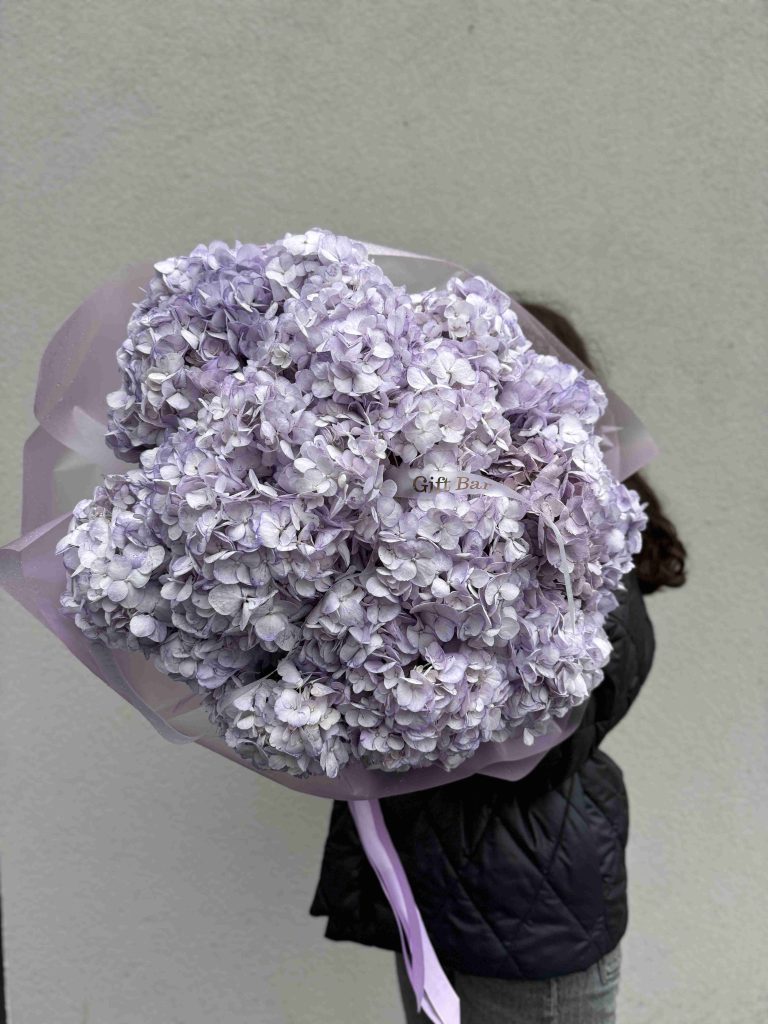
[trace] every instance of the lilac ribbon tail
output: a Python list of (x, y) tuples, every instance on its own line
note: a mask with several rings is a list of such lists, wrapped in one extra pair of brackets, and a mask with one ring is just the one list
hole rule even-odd
[(416, 998), (417, 1009), (424, 1012), (434, 1024), (460, 1024), (460, 1005), (458, 997), (440, 964), (425, 928), (403, 868), (386, 826), (379, 799), (349, 801), (349, 807), (366, 854), (380, 882), (394, 914), (400, 935), (407, 972)]

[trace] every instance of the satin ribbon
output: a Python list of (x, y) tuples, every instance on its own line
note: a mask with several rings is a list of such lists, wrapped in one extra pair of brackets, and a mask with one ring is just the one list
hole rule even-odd
[(417, 1009), (424, 1012), (434, 1024), (460, 1024), (460, 1002), (437, 957), (425, 927), (400, 860), (387, 829), (379, 799), (349, 801), (349, 807), (357, 828), (364, 851), (380, 882), (395, 916), (400, 936), (406, 968), (415, 995)]

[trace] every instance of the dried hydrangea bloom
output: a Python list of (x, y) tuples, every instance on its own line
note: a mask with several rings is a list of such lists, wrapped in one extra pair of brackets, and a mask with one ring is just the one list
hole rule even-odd
[[(647, 516), (637, 494), (616, 481), (606, 468), (595, 427), (608, 403), (599, 384), (558, 359), (533, 351), (505, 294), (482, 278), (451, 278), (445, 286), (412, 296), (389, 280), (360, 243), (317, 229), (269, 245), (199, 246), (188, 256), (160, 262), (117, 354), (123, 386), (109, 397), (109, 443), (131, 466), (106, 478), (90, 499), (79, 503), (60, 549), (69, 578), (62, 604), (89, 638), (144, 653), (165, 673), (204, 695), (204, 703), (228, 744), (261, 768), (334, 776), (351, 760), (388, 772), (435, 764), (451, 770), (473, 755), (480, 744), (522, 733), (527, 742), (590, 695), (611, 655), (603, 624), (640, 543)], [(516, 496), (400, 493), (391, 471), (403, 465), (431, 480), (456, 469), (504, 483)], [(554, 521), (564, 547), (578, 612), (571, 630)]]

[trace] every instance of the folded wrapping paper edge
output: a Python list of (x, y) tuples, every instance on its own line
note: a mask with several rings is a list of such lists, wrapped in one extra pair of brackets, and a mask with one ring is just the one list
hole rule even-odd
[[(487, 765), (475, 773), (512, 782), (520, 780), (530, 774), (551, 749), (559, 745), (577, 731), (584, 717), (589, 699), (588, 697), (580, 704), (570, 709), (566, 716), (558, 720), (556, 728), (542, 737), (537, 737), (535, 742), (537, 749), (528, 756), (514, 760), (501, 760)], [(566, 724), (561, 723), (567, 719)]]
[[(125, 336), (128, 319), (135, 304), (139, 302), (154, 271), (153, 263), (135, 262), (124, 267), (120, 272), (88, 294), (84, 300), (58, 327), (42, 356), (34, 400), (35, 418), (55, 437), (61, 437), (62, 418), (66, 422), (71, 408), (82, 405), (78, 398), (90, 398), (106, 416), (105, 395), (79, 385), (83, 363), (87, 360), (91, 369), (95, 355), (100, 371), (109, 365), (117, 388), (120, 379), (116, 360), (117, 350)], [(110, 336), (110, 347), (99, 352), (98, 340), (106, 335)], [(101, 438), (102, 448), (110, 454), (104, 443), (105, 421)]]
[[(170, 725), (175, 716), (164, 717), (161, 712), (168, 708), (157, 708), (143, 699), (127, 678), (120, 661), (121, 652), (113, 652), (104, 645), (88, 640), (71, 618), (63, 615), (49, 591), (59, 585), (40, 570), (43, 564), (50, 568), (50, 551), (39, 551), (40, 545), (49, 545), (52, 551), (59, 536), (65, 532), (71, 513), (65, 513), (38, 526), (0, 548), (0, 587), (4, 590), (62, 643), (74, 657), (143, 715), (163, 738), (176, 743), (192, 742), (196, 737)], [(179, 706), (179, 718), (189, 712), (180, 699), (173, 707)], [(57, 560), (54, 564), (64, 573), (63, 566)]]

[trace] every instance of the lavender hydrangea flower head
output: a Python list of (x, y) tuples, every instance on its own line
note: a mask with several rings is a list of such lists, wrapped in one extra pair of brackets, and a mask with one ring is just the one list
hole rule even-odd
[[(201, 693), (210, 715), (229, 745), (258, 767), (334, 777), (351, 761), (391, 773), (434, 764), (454, 769), (484, 744), (522, 733), (528, 741), (587, 698), (601, 680), (611, 649), (603, 626), (648, 522), (640, 498), (607, 471), (596, 426), (608, 403), (600, 384), (556, 357), (535, 352), (505, 294), (481, 277), (452, 277), (444, 286), (413, 295), (390, 280), (361, 243), (316, 228), (269, 245), (200, 245), (188, 256), (158, 263), (144, 299), (136, 308), (117, 356), (123, 385), (109, 396), (108, 443), (128, 465), (75, 507), (68, 533), (58, 546), (69, 580), (61, 603), (87, 637), (111, 647), (143, 651), (162, 672)], [(443, 488), (456, 474), (502, 487)], [(563, 568), (572, 591), (571, 621)], [(404, 489), (406, 479), (433, 482)]]

